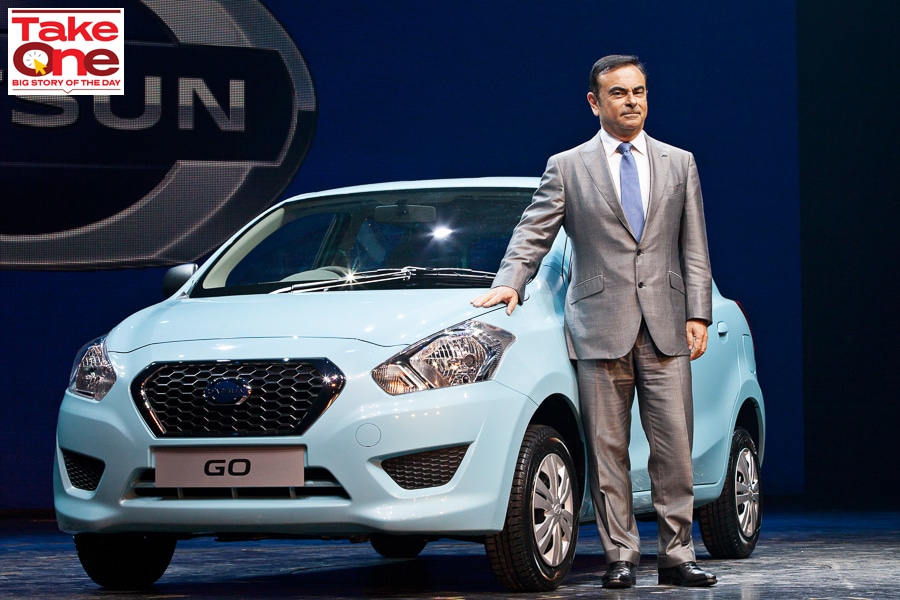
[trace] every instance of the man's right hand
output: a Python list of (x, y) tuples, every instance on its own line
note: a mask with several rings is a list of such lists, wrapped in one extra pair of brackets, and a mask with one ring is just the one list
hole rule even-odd
[(506, 313), (510, 316), (518, 304), (519, 297), (517, 292), (513, 288), (506, 286), (499, 286), (490, 290), (484, 294), (472, 300), (471, 304), (476, 307), (490, 307), (500, 303), (505, 303), (507, 306)]

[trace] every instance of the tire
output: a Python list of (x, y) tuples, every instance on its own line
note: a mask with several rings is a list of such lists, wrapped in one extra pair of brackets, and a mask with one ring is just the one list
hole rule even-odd
[(720, 497), (713, 502), (698, 509), (698, 521), (704, 545), (714, 559), (737, 559), (749, 557), (756, 547), (761, 527), (763, 506), (759, 464), (756, 447), (749, 433), (742, 428), (737, 428), (733, 435), (725, 483)]
[(166, 571), (175, 550), (176, 540), (170, 536), (146, 534), (85, 534), (74, 535), (74, 541), (79, 559), (87, 575), (96, 583), (104, 588), (123, 590), (137, 590), (152, 586)]
[(370, 539), (370, 543), (375, 550), (382, 556), (388, 558), (403, 558), (408, 559), (417, 557), (427, 544), (427, 539), (416, 536), (397, 536), (386, 534), (373, 534)]
[(518, 457), (503, 531), (485, 538), (485, 548), (492, 570), (499, 581), (511, 591), (531, 592), (548, 591), (557, 588), (569, 573), (574, 559), (578, 533), (578, 512), (580, 508), (580, 489), (573, 460), (561, 436), (551, 427), (533, 424), (527, 429)]

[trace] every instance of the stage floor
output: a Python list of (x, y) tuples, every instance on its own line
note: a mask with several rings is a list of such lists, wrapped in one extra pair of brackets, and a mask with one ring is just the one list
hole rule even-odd
[(699, 563), (719, 576), (719, 584), (712, 588), (691, 590), (656, 585), (655, 524), (640, 524), (644, 552), (638, 571), (638, 588), (625, 591), (601, 590), (599, 578), (605, 567), (595, 527), (582, 526), (575, 564), (569, 577), (557, 591), (540, 594), (510, 594), (495, 582), (481, 545), (452, 541), (432, 542), (416, 560), (383, 560), (367, 543), (274, 540), (221, 544), (205, 537), (179, 543), (170, 567), (154, 588), (144, 593), (109, 592), (97, 587), (82, 571), (70, 537), (58, 531), (52, 518), (0, 518), (0, 598), (106, 599), (245, 598), (319, 598), (335, 600), (355, 598), (613, 598), (646, 599), (662, 597), (758, 600), (825, 599), (900, 599), (900, 512), (815, 512), (767, 508), (760, 541), (754, 555), (746, 560), (720, 561), (710, 560), (694, 527)]

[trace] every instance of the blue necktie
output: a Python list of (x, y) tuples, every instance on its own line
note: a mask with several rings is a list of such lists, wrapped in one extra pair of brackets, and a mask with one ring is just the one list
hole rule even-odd
[(631, 152), (632, 144), (624, 142), (618, 146), (617, 151), (622, 154), (620, 169), (620, 178), (621, 200), (623, 208), (636, 239), (640, 241), (644, 224), (644, 214), (637, 166), (634, 157)]

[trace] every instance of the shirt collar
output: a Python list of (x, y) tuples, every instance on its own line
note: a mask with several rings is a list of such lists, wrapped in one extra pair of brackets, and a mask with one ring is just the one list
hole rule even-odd
[[(607, 132), (601, 128), (600, 132), (601, 140), (603, 144), (605, 153), (608, 157), (616, 154), (618, 146), (623, 142), (613, 137)], [(634, 150), (647, 157), (647, 141), (643, 129), (634, 140), (630, 140)]]

